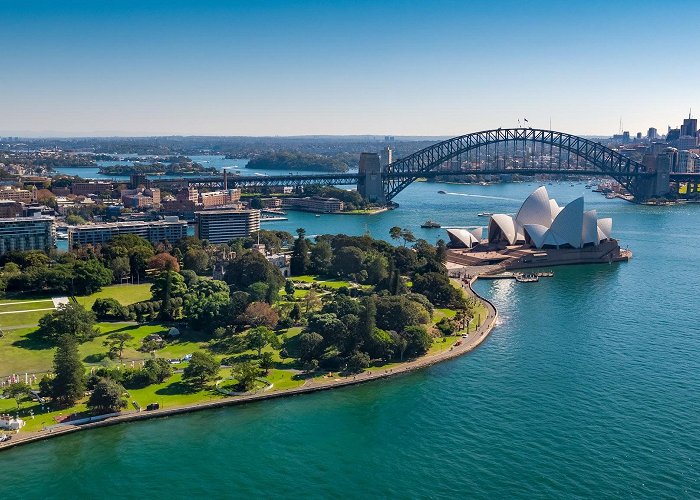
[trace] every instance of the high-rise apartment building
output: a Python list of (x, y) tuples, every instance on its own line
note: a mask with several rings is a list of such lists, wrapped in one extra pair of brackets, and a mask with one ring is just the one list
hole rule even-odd
[(56, 239), (55, 224), (55, 218), (48, 216), (37, 215), (32, 217), (24, 217), (4, 218), (0, 219), (0, 255), (13, 251), (43, 250), (45, 251), (54, 248)]
[(226, 243), (233, 239), (245, 237), (260, 230), (260, 210), (215, 209), (213, 210), (203, 210), (195, 213), (197, 233), (198, 238), (214, 243)]
[(68, 227), (68, 242), (71, 249), (74, 245), (103, 244), (120, 234), (135, 234), (144, 238), (153, 243), (165, 241), (172, 243), (187, 236), (187, 222), (178, 218), (176, 215), (172, 217), (166, 217), (162, 220), (152, 221), (136, 221), (81, 225)]

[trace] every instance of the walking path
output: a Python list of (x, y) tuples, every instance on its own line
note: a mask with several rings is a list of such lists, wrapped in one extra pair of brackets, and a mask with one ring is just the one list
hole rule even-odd
[(440, 352), (403, 363), (390, 369), (364, 372), (352, 377), (330, 378), (326, 380), (315, 380), (298, 388), (275, 392), (261, 393), (223, 398), (218, 400), (158, 410), (140, 412), (136, 411), (124, 412), (116, 416), (94, 417), (91, 422), (78, 425), (67, 424), (36, 432), (24, 432), (13, 436), (11, 440), (0, 444), (0, 450), (81, 430), (137, 420), (143, 420), (208, 409), (243, 404), (255, 401), (279, 398), (320, 391), (363, 383), (396, 375), (427, 367), (443, 361), (457, 357), (473, 350), (485, 340), (496, 324), (498, 317), (497, 311), (491, 302), (475, 293), (471, 287), (476, 278), (472, 278), (468, 284), (461, 284), (467, 293), (478, 298), (487, 309), (487, 315), (476, 330), (461, 340), (461, 344)]

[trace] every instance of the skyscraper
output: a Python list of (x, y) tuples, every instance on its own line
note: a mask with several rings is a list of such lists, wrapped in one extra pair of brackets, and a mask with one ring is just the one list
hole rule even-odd
[(683, 124), (681, 128), (680, 136), (689, 136), (696, 137), (698, 129), (697, 124), (697, 119), (692, 119), (689, 114), (689, 118), (683, 120)]
[(651, 127), (651, 128), (648, 129), (647, 138), (650, 140), (654, 140), (658, 139), (658, 132), (656, 128)]

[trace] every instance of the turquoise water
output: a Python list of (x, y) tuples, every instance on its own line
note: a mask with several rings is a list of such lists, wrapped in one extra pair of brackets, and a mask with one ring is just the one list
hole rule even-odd
[[(690, 498), (700, 496), (700, 331), (696, 314), (700, 281), (700, 206), (657, 208), (636, 206), (603, 197), (567, 183), (547, 187), (561, 204), (585, 193), (587, 206), (614, 218), (614, 234), (636, 254), (630, 263), (555, 268), (555, 277), (532, 285), (506, 281), (477, 283), (478, 290), (493, 299), (501, 315), (500, 323), (483, 345), (466, 356), (408, 375), (363, 386), (90, 431), (0, 453), (0, 498), (64, 498), (118, 496), (322, 498), (425, 497), (527, 498), (558, 497)], [(391, 225), (410, 226), (433, 242), (445, 232), (417, 228), (427, 217), (448, 225), (470, 225), (485, 222), (475, 214), (482, 211), (513, 212), (536, 185), (454, 186), (415, 183), (399, 196), (400, 208), (390, 213), (364, 217), (295, 214), (279, 226), (290, 230), (304, 225), (309, 233), (340, 231), (386, 237)], [(437, 195), (438, 188), (459, 194)]]

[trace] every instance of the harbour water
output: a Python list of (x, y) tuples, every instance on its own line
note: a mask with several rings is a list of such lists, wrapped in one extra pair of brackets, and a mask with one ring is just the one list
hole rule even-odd
[[(69, 498), (110, 496), (327, 498), (418, 497), (524, 498), (557, 497), (691, 498), (700, 496), (700, 328), (696, 309), (700, 284), (700, 206), (644, 207), (604, 198), (585, 189), (583, 184), (546, 186), (561, 205), (585, 193), (586, 206), (614, 219), (614, 235), (635, 253), (630, 263), (555, 268), (555, 277), (526, 285), (510, 280), (477, 283), (477, 289), (493, 300), (500, 312), (500, 324), (482, 346), (466, 356), (399, 378), (329, 392), (88, 431), (0, 453), (4, 480), (0, 482), (0, 498)], [(434, 243), (445, 231), (418, 227), (429, 218), (449, 227), (485, 224), (478, 212), (514, 212), (537, 183), (473, 186), (415, 183), (398, 196), (399, 209), (374, 216), (322, 215), (290, 212), (289, 220), (267, 225), (292, 231), (304, 226), (309, 234), (341, 232), (387, 238), (390, 226), (407, 227)]]

